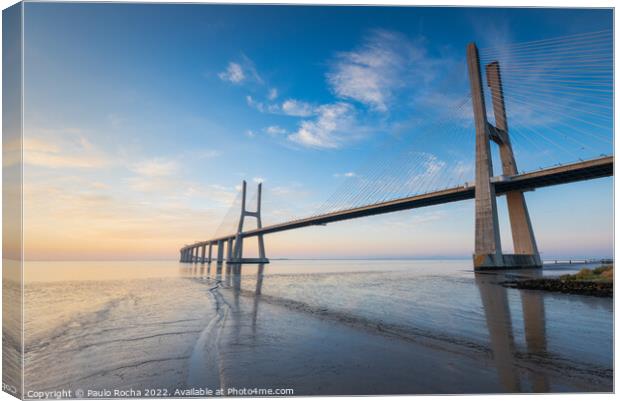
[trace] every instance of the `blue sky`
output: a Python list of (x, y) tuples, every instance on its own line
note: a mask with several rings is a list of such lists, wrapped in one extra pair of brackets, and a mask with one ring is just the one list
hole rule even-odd
[[(471, 106), (458, 103), (469, 94), (464, 62), (465, 46), (472, 41), (485, 48), (612, 28), (612, 13), (608, 10), (569, 10), (453, 8), (237, 6), (126, 4), (25, 4), (25, 155), (27, 252), (34, 259), (91, 258), (174, 258), (179, 245), (211, 236), (232, 203), (241, 180), (265, 182), (265, 223), (315, 212), (342, 184), (360, 188), (379, 166), (385, 166), (382, 177), (396, 176), (387, 197), (407, 193), (429, 175), (402, 183), (411, 173), (407, 155), (416, 155), (428, 171), (443, 169), (452, 184), (470, 179), (474, 132), (470, 122)], [(269, 256), (341, 257), (354, 256), (469, 256), (473, 247), (473, 202), (465, 202), (267, 237)], [(609, 256), (612, 251), (612, 179), (604, 179), (528, 193), (528, 201), (543, 256)], [(611, 152), (611, 144), (582, 136), (565, 152), (520, 140), (513, 138), (519, 166), (525, 170)], [(510, 249), (509, 231), (501, 199), (504, 248)], [(601, 134), (611, 140), (610, 126)]]

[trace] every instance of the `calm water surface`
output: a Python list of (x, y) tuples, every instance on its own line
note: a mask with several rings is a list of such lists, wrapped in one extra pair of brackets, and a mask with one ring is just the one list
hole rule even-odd
[(474, 274), (468, 261), (359, 261), (307, 261), (275, 260), (267, 265), (222, 266), (163, 262), (28, 262), (25, 271), (25, 386), (26, 390), (77, 389), (89, 390), (162, 388), (169, 392), (199, 388), (293, 388), (296, 394), (486, 393), (495, 392), (613, 391), (613, 301), (605, 298), (509, 289), (497, 284), (516, 275), (557, 275), (577, 270), (582, 266), (554, 265), (539, 271), (517, 271), (500, 274)]

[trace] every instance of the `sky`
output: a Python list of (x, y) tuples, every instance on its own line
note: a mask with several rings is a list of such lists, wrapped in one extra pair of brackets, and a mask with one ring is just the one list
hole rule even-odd
[[(211, 237), (215, 231), (231, 231), (237, 215), (235, 199), (244, 178), (252, 192), (259, 181), (264, 184), (263, 225), (365, 201), (377, 200), (471, 180), (474, 136), (464, 51), (470, 41), (485, 49), (612, 28), (611, 10), (276, 6), (25, 3), (24, 194), (25, 256), (30, 260), (174, 259), (182, 245)], [(275, 234), (265, 238), (269, 257), (470, 257), (473, 249), (474, 223), (473, 200)], [(611, 257), (613, 248), (613, 180), (605, 179), (541, 189), (526, 195), (542, 257)], [(518, 165), (525, 170), (611, 153), (611, 126), (603, 125), (601, 133), (609, 142), (601, 142), (585, 134), (555, 149), (534, 133), (519, 132), (515, 124), (514, 144)], [(507, 106), (510, 115), (524, 126), (539, 124), (541, 110), (523, 110)], [(504, 252), (511, 251), (510, 231), (503, 197), (498, 199)], [(374, 194), (367, 183), (391, 181)], [(543, 138), (554, 135), (550, 128), (538, 128)]]

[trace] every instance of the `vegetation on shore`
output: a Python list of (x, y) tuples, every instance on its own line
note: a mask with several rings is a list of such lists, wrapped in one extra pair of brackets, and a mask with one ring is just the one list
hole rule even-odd
[(568, 274), (560, 276), (556, 278), (547, 278), (529, 279), (503, 282), (503, 285), (510, 288), (542, 290), (549, 291), (566, 293), (604, 297), (613, 297), (613, 264), (605, 264), (594, 269), (584, 268), (575, 274)]
[(563, 275), (559, 277), (560, 280), (571, 281), (592, 281), (613, 282), (613, 275), (614, 271), (613, 264), (605, 264), (594, 269), (582, 268), (579, 272), (575, 274), (571, 274)]

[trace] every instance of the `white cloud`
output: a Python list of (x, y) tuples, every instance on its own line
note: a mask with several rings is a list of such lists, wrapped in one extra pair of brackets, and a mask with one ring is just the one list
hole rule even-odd
[(380, 30), (375, 30), (366, 40), (361, 47), (352, 51), (339, 53), (328, 74), (327, 79), (334, 93), (340, 97), (354, 100), (366, 105), (377, 111), (387, 112), (396, 91), (406, 86), (416, 86), (433, 76), (433, 60), (427, 57), (424, 48), (418, 44), (411, 41), (402, 34)]
[(222, 80), (231, 82), (235, 84), (239, 84), (247, 78), (240, 64), (233, 62), (229, 62), (226, 70), (218, 74), (218, 77)]
[(243, 54), (241, 56), (239, 61), (233, 61), (229, 62), (225, 71), (219, 73), (218, 76), (221, 80), (230, 82), (234, 84), (240, 84), (246, 82), (254, 82), (262, 85), (264, 82), (258, 73), (254, 65), (253, 61)]
[(404, 185), (412, 191), (417, 193), (421, 188), (425, 188), (429, 181), (433, 179), (446, 168), (446, 162), (439, 159), (436, 155), (425, 152), (415, 152), (411, 155), (417, 157), (422, 157), (422, 163), (420, 171), (410, 177)]
[(268, 99), (273, 101), (274, 100), (278, 97), (278, 92), (277, 88), (271, 88), (269, 91), (268, 95)]
[[(28, 134), (24, 136), (23, 147), (23, 162), (30, 165), (49, 168), (95, 168), (102, 167), (111, 163), (111, 158), (95, 148), (95, 147), (86, 137), (82, 135), (80, 130), (71, 129), (63, 130), (51, 130), (37, 130), (37, 133), (33, 135)], [(38, 136), (46, 135), (45, 139)]]
[(343, 177), (348, 178), (357, 176), (358, 175), (354, 172), (347, 172), (343, 173), (336, 173), (332, 175), (336, 178), (338, 178)]
[(276, 125), (274, 125), (266, 128), (265, 127), (265, 132), (266, 132), (270, 135), (274, 136), (281, 135), (286, 133), (286, 130), (283, 128)]
[(355, 124), (354, 109), (349, 103), (339, 103), (323, 105), (316, 108), (317, 116), (315, 120), (306, 120), (301, 122), (298, 130), (294, 133), (289, 135), (288, 139), (300, 145), (315, 148), (338, 148), (344, 140), (349, 139), (353, 136), (354, 129)]
[(244, 134), (250, 138), (254, 138), (256, 135), (256, 133), (252, 130), (247, 130)]
[(262, 112), (264, 109), (264, 104), (261, 102), (255, 100), (251, 95), (247, 95), (246, 97), (246, 101), (248, 105), (249, 106), (257, 109)]
[(280, 110), (279, 105), (275, 104), (266, 104), (263, 102), (255, 100), (252, 96), (248, 95), (246, 97), (246, 101), (248, 105), (249, 106), (258, 110), (259, 112), (264, 113), (268, 112), (271, 113), (278, 113)]
[[(288, 99), (281, 103), (282, 104), (276, 103), (264, 102), (256, 99), (250, 95), (246, 95), (246, 102), (250, 107), (255, 109), (262, 113), (281, 114), (298, 117), (307, 117), (316, 114), (316, 107), (308, 102), (294, 99)], [(269, 100), (273, 100), (270, 93)]]
[(266, 180), (262, 177), (254, 177), (253, 180), (253, 182), (259, 184), (257, 183), (262, 183)]
[(282, 103), (281, 109), (283, 113), (292, 116), (306, 117), (311, 115), (315, 113), (315, 108), (311, 105), (309, 103), (293, 99), (288, 99)]

